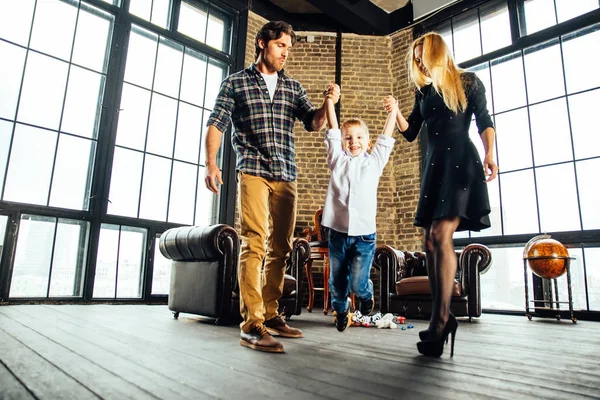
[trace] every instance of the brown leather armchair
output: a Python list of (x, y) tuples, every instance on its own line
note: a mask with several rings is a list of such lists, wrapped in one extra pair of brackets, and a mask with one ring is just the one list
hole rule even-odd
[[(387, 280), (388, 291), (382, 291), (381, 307), (383, 312), (397, 313), (409, 317), (430, 318), (432, 306), (431, 292), (427, 275), (425, 253), (417, 252), (399, 251), (390, 246), (384, 245), (377, 248), (374, 261), (374, 266), (379, 267)], [(457, 251), (457, 272), (455, 277), (453, 294), (451, 302), (451, 310), (455, 316), (476, 317), (481, 316), (480, 274), (487, 272), (491, 265), (491, 251), (486, 247), (479, 244), (470, 244), (461, 251)]]
[[(201, 315), (217, 319), (216, 323), (227, 323), (241, 320), (239, 308), (239, 290), (237, 272), (240, 250), (240, 240), (234, 228), (224, 224), (202, 227), (192, 226), (169, 229), (160, 236), (159, 248), (163, 256), (171, 260), (171, 276), (168, 306), (176, 319), (180, 312)], [(310, 252), (308, 242), (303, 239), (295, 239), (293, 246), (284, 283), (283, 295), (279, 301), (279, 310), (288, 319), (293, 315), (299, 315), (301, 311), (302, 288), (301, 281), (301, 273)]]

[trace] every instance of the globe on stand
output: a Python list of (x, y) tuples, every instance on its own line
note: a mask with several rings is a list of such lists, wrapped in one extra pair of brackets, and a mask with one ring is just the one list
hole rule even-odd
[(543, 238), (532, 243), (528, 249), (526, 258), (530, 268), (534, 274), (542, 278), (553, 279), (560, 277), (565, 273), (569, 265), (570, 259), (568, 252), (565, 246), (556, 240), (549, 238)]

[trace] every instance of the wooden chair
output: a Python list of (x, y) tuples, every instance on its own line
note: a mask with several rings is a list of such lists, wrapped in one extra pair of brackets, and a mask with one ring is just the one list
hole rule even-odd
[[(327, 316), (329, 308), (329, 286), (328, 286), (330, 266), (328, 247), (328, 228), (322, 226), (321, 222), (323, 210), (319, 209), (315, 213), (313, 217), (313, 227), (306, 228), (302, 231), (306, 236), (306, 240), (309, 242), (310, 254), (305, 266), (308, 286), (308, 291), (309, 297), (308, 302), (307, 311), (311, 313), (314, 303), (314, 291), (323, 291), (324, 295), (324, 304), (323, 313)], [(313, 260), (323, 260), (323, 287), (315, 287), (312, 272), (312, 266)], [(351, 293), (351, 306), (353, 311), (355, 308), (355, 302), (354, 295)]]

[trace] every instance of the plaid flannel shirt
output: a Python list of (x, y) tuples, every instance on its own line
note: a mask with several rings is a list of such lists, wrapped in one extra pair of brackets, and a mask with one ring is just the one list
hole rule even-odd
[(276, 91), (272, 102), (265, 82), (253, 63), (248, 68), (230, 75), (223, 81), (213, 110), (206, 125), (212, 125), (222, 132), (226, 130), (231, 119), (233, 124), (232, 139), (233, 148), (237, 156), (236, 170), (249, 174), (282, 181), (294, 181), (297, 177), (293, 131), (296, 118), (302, 121), (306, 129), (310, 131), (316, 108), (309, 100), (306, 92), (299, 82), (286, 75), (283, 70), (279, 72)]

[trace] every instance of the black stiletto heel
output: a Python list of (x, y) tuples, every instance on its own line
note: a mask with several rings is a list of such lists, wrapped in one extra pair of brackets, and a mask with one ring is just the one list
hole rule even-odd
[(430, 331), (427, 329), (419, 332), (419, 337), (422, 341), (427, 339), (430, 335)]
[(428, 339), (417, 343), (418, 351), (425, 356), (440, 357), (443, 353), (444, 345), (448, 340), (448, 336), (450, 336), (451, 351), (450, 356), (453, 357), (455, 336), (458, 326), (456, 319), (451, 313), (448, 320), (445, 325), (441, 335), (438, 339), (432, 339), (430, 334)]

